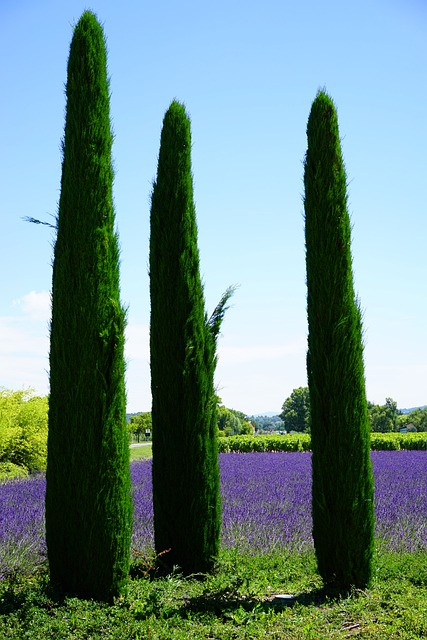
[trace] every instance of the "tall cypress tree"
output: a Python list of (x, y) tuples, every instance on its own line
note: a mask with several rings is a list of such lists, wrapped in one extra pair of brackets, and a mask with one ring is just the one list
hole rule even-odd
[(341, 150), (336, 109), (332, 99), (321, 90), (312, 104), (307, 127), (308, 147), (304, 166), (306, 263), (307, 271), (308, 350), (307, 365), (311, 412), (312, 465), (313, 495), (312, 500), (313, 534), (319, 571), (326, 585), (342, 589), (366, 587), (370, 583), (373, 548), (374, 519), (373, 508), (373, 481), (370, 456), (370, 433), (365, 388), (361, 310), (354, 293), (351, 248), (351, 228), (347, 205), (347, 181)]
[(119, 251), (112, 194), (113, 174), (111, 157), (112, 137), (109, 113), (109, 83), (107, 75), (105, 42), (103, 31), (94, 14), (86, 10), (75, 27), (69, 54), (66, 93), (67, 97), (60, 200), (57, 221), (57, 237), (54, 249), (50, 346), (50, 387), (46, 511), (46, 534), (51, 583), (61, 591), (108, 601), (124, 590), (129, 568), (132, 509), (126, 417), (124, 346), (125, 313), (120, 303), (119, 280)]
[(150, 276), (151, 320), (150, 339), (153, 437), (153, 493), (155, 546), (164, 570), (169, 571), (177, 564), (185, 574), (209, 571), (219, 550), (221, 519), (220, 486), (218, 462), (216, 404), (214, 389), (214, 373), (216, 362), (216, 341), (231, 288), (227, 291), (209, 321), (206, 316), (203, 289), (200, 276), (196, 218), (193, 194), (191, 163), (191, 138), (190, 121), (182, 104), (173, 101), (164, 117), (158, 163), (157, 179), (153, 186), (150, 221)]

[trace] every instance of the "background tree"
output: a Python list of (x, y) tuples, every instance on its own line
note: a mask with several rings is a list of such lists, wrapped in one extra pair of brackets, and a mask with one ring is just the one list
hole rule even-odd
[(411, 411), (407, 414), (398, 415), (399, 425), (401, 428), (411, 423), (417, 431), (427, 431), (427, 407), (420, 407)]
[(131, 417), (128, 425), (128, 429), (131, 435), (136, 436), (138, 443), (141, 437), (144, 438), (147, 431), (150, 431), (150, 436), (152, 432), (152, 419), (151, 412), (142, 412), (138, 414)]
[(300, 387), (293, 390), (290, 396), (285, 401), (282, 406), (282, 412), (280, 415), (284, 425), (284, 429), (289, 432), (291, 431), (302, 432), (310, 432), (311, 423), (310, 410), (310, 404), (309, 391), (308, 387)]
[(310, 392), (313, 490), (312, 497), (313, 535), (319, 572), (327, 585), (343, 589), (366, 587), (371, 580), (374, 525), (373, 503), (374, 491), (370, 455), (370, 432), (365, 389), (361, 311), (354, 294), (351, 249), (351, 228), (347, 205), (347, 182), (341, 150), (336, 110), (333, 101), (325, 92), (319, 91), (312, 105), (307, 126), (308, 146), (304, 164), (306, 261), (307, 273), (308, 346), (307, 367)]
[(155, 547), (157, 554), (167, 551), (160, 559), (165, 570), (170, 572), (177, 564), (185, 574), (209, 571), (219, 550), (221, 514), (217, 437), (216, 397), (214, 390), (214, 373), (216, 362), (216, 342), (231, 289), (227, 290), (210, 320), (206, 316), (203, 289), (200, 276), (196, 218), (193, 198), (190, 121), (182, 104), (173, 101), (165, 115), (162, 129), (156, 181), (153, 186), (150, 222), (150, 285), (151, 307), (150, 334), (153, 437), (153, 492)]
[(239, 411), (227, 408), (223, 405), (219, 403), (217, 410), (217, 420), (219, 432), (219, 435), (223, 435), (227, 436), (234, 435), (242, 435), (240, 434), (248, 435), (253, 434), (254, 430), (253, 426), (245, 414)]
[(260, 415), (255, 416), (250, 416), (249, 419), (252, 424), (257, 432), (267, 432), (280, 431), (284, 430), (284, 424), (281, 418), (277, 415), (270, 415), (266, 416)]
[(398, 419), (400, 412), (397, 408), (397, 403), (391, 398), (386, 398), (386, 402), (385, 405), (376, 405), (368, 402), (368, 411), (371, 429), (371, 431), (378, 432), (390, 432), (397, 431), (399, 427), (399, 423)]
[(229, 410), (224, 406), (222, 405), (217, 408), (217, 418), (218, 428), (222, 435), (228, 436), (232, 435), (236, 435), (241, 433), (241, 423), (238, 417)]
[(69, 53), (66, 92), (67, 98), (60, 199), (57, 223), (57, 237), (54, 250), (50, 347), (50, 388), (46, 512), (46, 533), (51, 582), (58, 590), (109, 601), (124, 590), (129, 568), (132, 508), (130, 488), (129, 450), (126, 429), (126, 404), (124, 380), (124, 338), (125, 314), (119, 299), (119, 253), (112, 194), (113, 172), (111, 158), (112, 138), (109, 113), (109, 84), (107, 75), (104, 33), (94, 14), (86, 10), (75, 27)]

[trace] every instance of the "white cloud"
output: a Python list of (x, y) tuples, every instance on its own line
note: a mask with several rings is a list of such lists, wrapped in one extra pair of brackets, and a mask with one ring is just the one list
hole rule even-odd
[(390, 397), (397, 402), (398, 408), (409, 408), (427, 404), (427, 395), (425, 383), (427, 376), (427, 364), (416, 364), (410, 363), (408, 364), (380, 365), (374, 364), (366, 366), (366, 381), (367, 395), (368, 399), (376, 404), (384, 404), (387, 397)]
[[(252, 343), (247, 334), (221, 337), (219, 344), (219, 359), (216, 374), (218, 392), (226, 405), (251, 413), (280, 410), (281, 405), (295, 387), (306, 385), (305, 357), (307, 345), (305, 336), (299, 336), (287, 343), (281, 343), (277, 337), (270, 336), (271, 342), (264, 342), (262, 335)], [(49, 341), (50, 294), (46, 291), (38, 292), (32, 291), (13, 301), (11, 314), (0, 317), (0, 387), (15, 389), (35, 388), (37, 393), (48, 394)], [(420, 347), (421, 343), (417, 336), (416, 345), (405, 344), (406, 356), (403, 363), (397, 363), (394, 349), (366, 349), (366, 378), (368, 399), (379, 404), (384, 403), (387, 396), (397, 401), (399, 407), (410, 407), (427, 403), (425, 381), (427, 377), (427, 368)], [(127, 390), (129, 411), (149, 410), (151, 405), (150, 380), (149, 324), (130, 322), (126, 329), (125, 355), (127, 360)]]
[[(48, 393), (49, 385), (49, 340), (50, 296), (49, 292), (31, 292), (13, 301), (14, 314), (0, 317), (0, 387), (13, 389), (32, 388), (43, 395)], [(128, 408), (132, 410), (149, 409), (151, 405), (150, 388), (149, 353), (149, 326), (142, 324), (130, 323), (126, 329), (126, 339), (125, 354), (127, 361)]]
[(125, 335), (126, 339), (125, 350), (125, 354), (128, 361), (140, 360), (149, 361), (150, 356), (149, 349), (149, 326), (145, 324), (129, 323), (126, 328)]
[[(221, 338), (220, 343), (218, 364), (215, 377), (218, 394), (226, 405), (250, 413), (280, 410), (281, 405), (294, 387), (306, 385), (305, 357), (306, 351), (306, 336), (302, 336), (287, 344), (251, 344), (234, 346), (232, 340)], [(130, 323), (126, 330), (126, 342), (125, 353), (127, 361), (126, 379), (128, 411), (147, 411), (151, 409), (149, 334), (149, 325)]]
[(50, 319), (51, 313), (51, 297), (49, 292), (45, 291), (40, 292), (32, 291), (12, 302), (13, 306), (18, 307), (27, 316), (33, 320), (46, 322)]
[(18, 316), (8, 316), (4, 317), (0, 317), (0, 353), (2, 356), (2, 367), (4, 354), (30, 354), (32, 357), (37, 356), (43, 356), (48, 352), (49, 340), (47, 323), (33, 322), (27, 318)]
[(23, 355), (14, 353), (5, 357), (1, 354), (2, 369), (3, 369), (0, 380), (0, 386), (9, 389), (18, 390), (32, 388), (39, 395), (47, 395), (49, 391), (49, 380), (48, 371), (49, 365), (47, 352), (44, 356)]
[(48, 376), (49, 330), (48, 323), (50, 316), (50, 294), (46, 291), (38, 292), (33, 291), (13, 301), (12, 306), (15, 313), (7, 316), (0, 317), (0, 360), (1, 364), (0, 381), (0, 386), (12, 389), (34, 388), (36, 392), (43, 395), (48, 393)]
[(33, 322), (25, 317), (15, 316), (17, 317), (0, 317), (0, 359), (1, 365), (0, 386), (11, 389), (21, 389), (30, 387), (35, 389), (38, 394), (45, 395), (48, 391), (48, 376), (46, 372), (49, 365), (48, 361), (49, 341), (47, 323)]
[(218, 351), (220, 361), (222, 365), (227, 366), (249, 363), (259, 362), (276, 361), (291, 356), (305, 354), (307, 346), (306, 337), (300, 337), (294, 342), (287, 344), (259, 344), (255, 345), (251, 344), (237, 347), (227, 346), (220, 347)]
[(126, 372), (127, 408), (128, 412), (151, 411), (151, 390), (150, 369), (149, 362), (150, 358), (149, 343), (149, 326), (145, 324), (131, 323), (127, 324), (126, 331), (125, 356), (127, 361)]
[[(251, 343), (246, 336), (247, 344), (242, 344), (243, 336), (227, 338), (220, 342), (218, 365), (215, 378), (217, 387), (217, 392), (226, 406), (240, 410), (248, 414), (256, 414), (273, 411), (279, 412), (283, 402), (290, 394), (293, 388), (306, 385), (306, 352), (307, 344), (305, 335), (301, 335), (288, 342), (280, 342), (270, 343), (258, 340), (256, 344)], [(236, 340), (241, 341), (238, 347), (234, 346)]]

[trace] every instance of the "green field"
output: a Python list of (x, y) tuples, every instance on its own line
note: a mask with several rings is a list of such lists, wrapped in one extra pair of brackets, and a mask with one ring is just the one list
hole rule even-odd
[(218, 640), (266, 638), (280, 640), (353, 638), (400, 639), (415, 640), (427, 636), (427, 554), (376, 554), (374, 583), (369, 590), (335, 598), (322, 591), (312, 554), (275, 555), (250, 557), (223, 550), (216, 573), (210, 577), (182, 578), (178, 573), (166, 579), (150, 580), (151, 561), (142, 557), (139, 566), (134, 566), (128, 595), (111, 606), (72, 598), (55, 599), (49, 590), (46, 574), (0, 582), (0, 639), (77, 640), (136, 640), (148, 638), (161, 640), (214, 639)]
[(137, 447), (130, 447), (130, 461), (141, 459), (152, 458), (152, 447), (151, 443), (149, 444)]

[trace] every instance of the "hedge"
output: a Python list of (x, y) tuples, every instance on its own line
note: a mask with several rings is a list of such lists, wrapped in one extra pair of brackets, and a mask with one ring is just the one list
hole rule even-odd
[[(219, 449), (220, 453), (236, 452), (240, 453), (251, 452), (285, 451), (285, 452), (306, 451), (311, 451), (311, 439), (309, 434), (298, 433), (296, 434), (291, 434), (264, 436), (256, 436), (244, 435), (225, 437), (220, 437), (218, 441)], [(396, 433), (371, 433), (371, 450), (418, 450), (427, 449), (427, 432), (405, 433)]]

